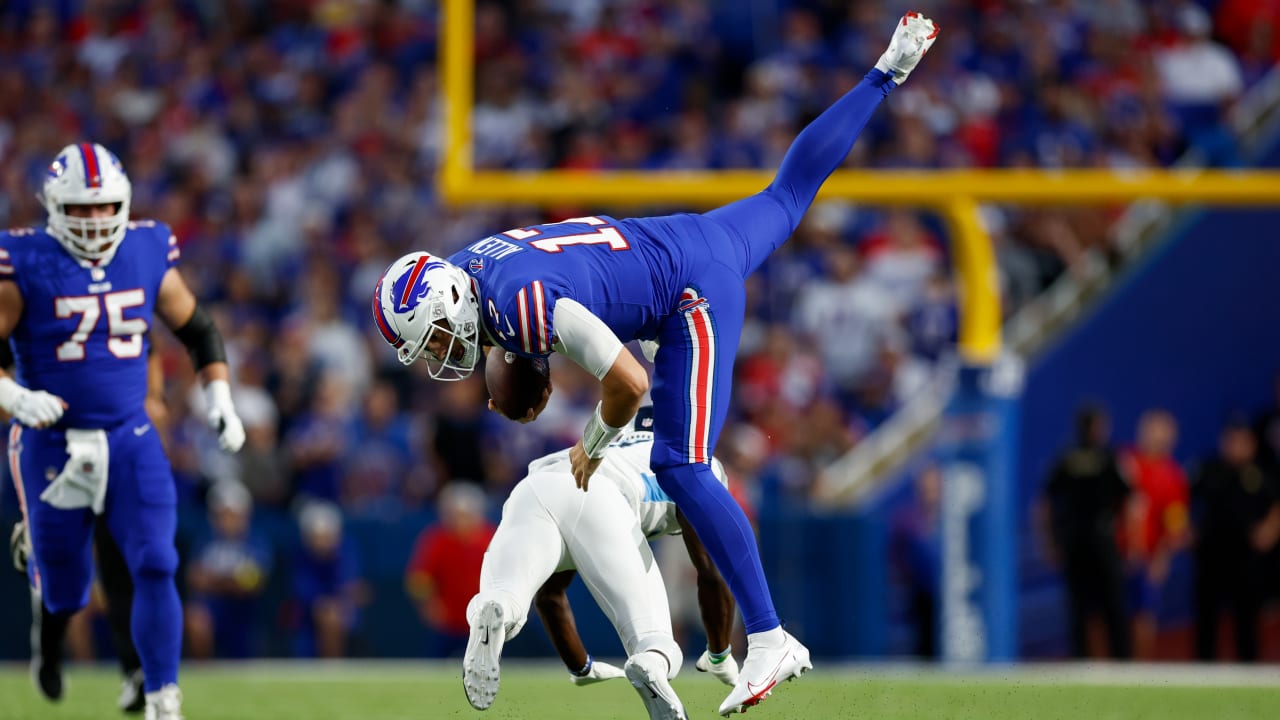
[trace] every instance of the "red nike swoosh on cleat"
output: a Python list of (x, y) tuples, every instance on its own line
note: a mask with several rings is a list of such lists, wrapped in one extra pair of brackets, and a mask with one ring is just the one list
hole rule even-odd
[(751, 696), (744, 701), (742, 705), (753, 705), (759, 702), (762, 696), (773, 688), (777, 682), (776, 677), (783, 663), (788, 658), (785, 652), (780, 660), (768, 677), (768, 681), (764, 686), (757, 690), (749, 680), (747, 683), (747, 688)]

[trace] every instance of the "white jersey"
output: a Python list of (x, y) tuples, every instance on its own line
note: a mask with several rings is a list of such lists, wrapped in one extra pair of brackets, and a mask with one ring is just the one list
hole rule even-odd
[[(676, 517), (676, 506), (669, 496), (663, 491), (649, 465), (654, 435), (647, 431), (633, 431), (621, 435), (611, 443), (595, 475), (604, 475), (614, 482), (638, 517), (641, 529), (647, 540), (664, 535), (677, 535), (682, 532)], [(553, 472), (571, 473), (569, 450), (565, 449), (532, 461), (528, 467), (528, 474)], [(727, 476), (719, 459), (712, 458), (712, 469), (718, 480), (727, 487)]]

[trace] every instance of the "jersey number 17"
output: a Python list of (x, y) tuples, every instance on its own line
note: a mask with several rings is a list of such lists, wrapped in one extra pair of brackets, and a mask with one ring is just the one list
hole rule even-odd
[[(607, 244), (612, 251), (630, 250), (630, 244), (618, 229), (599, 217), (589, 216), (587, 217), (573, 218), (541, 226), (510, 230), (502, 233), (510, 238), (521, 241), (529, 240), (528, 244), (532, 247), (548, 253), (560, 253), (565, 246)], [(584, 224), (598, 227), (593, 232), (562, 235), (554, 235), (533, 240), (531, 239), (547, 234), (547, 231), (539, 228), (549, 228), (564, 224)]]

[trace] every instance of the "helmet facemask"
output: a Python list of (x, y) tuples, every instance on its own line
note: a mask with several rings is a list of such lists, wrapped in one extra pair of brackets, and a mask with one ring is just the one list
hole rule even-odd
[(421, 359), (426, 362), (429, 375), (434, 379), (445, 381), (463, 380), (471, 375), (480, 358), (478, 304), (469, 279), (461, 269), (427, 253), (420, 252), (407, 255), (392, 263), (376, 287), (373, 310), (375, 321), (385, 340), (397, 349), (397, 358), (407, 366)]
[[(429, 375), (434, 379), (446, 381), (462, 380), (470, 376), (479, 360), (478, 330), (476, 322), (463, 320), (460, 330), (455, 330), (440, 302), (434, 299), (428, 302), (428, 315), (430, 322), (426, 326), (423, 334), (416, 342), (407, 343), (398, 350), (398, 357), (403, 364), (410, 365), (420, 358), (426, 363)], [(438, 355), (430, 348), (434, 345), (443, 348)]]
[[(65, 147), (51, 165), (39, 197), (48, 214), (49, 233), (73, 256), (80, 260), (99, 265), (107, 264), (114, 256), (128, 229), (131, 195), (131, 184), (117, 158), (100, 145), (84, 143)], [(68, 213), (71, 206), (96, 206), (115, 205), (114, 211), (110, 215), (99, 217), (84, 217)]]

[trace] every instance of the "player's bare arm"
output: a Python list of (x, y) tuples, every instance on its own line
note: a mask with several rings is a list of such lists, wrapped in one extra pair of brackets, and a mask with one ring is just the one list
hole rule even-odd
[(211, 317), (197, 302), (195, 297), (177, 270), (170, 267), (163, 276), (156, 304), (156, 313), (188, 350), (205, 390), (208, 407), (207, 422), (218, 435), (220, 447), (230, 452), (237, 452), (243, 444), (245, 437), (243, 425), (235, 411), (230, 392), (229, 373), (223, 341)]
[(649, 374), (606, 323), (574, 299), (565, 297), (558, 300), (552, 310), (556, 332), (552, 347), (582, 367), (601, 382), (602, 398), (585, 429), (583, 438), (570, 452), (573, 475), (578, 487), (586, 491), (590, 476), (598, 466), (609, 444), (634, 416), (649, 388)]
[(644, 368), (626, 348), (621, 348), (611, 368), (601, 380), (602, 390), (602, 399), (586, 428), (583, 438), (569, 451), (575, 482), (580, 489), (587, 491), (590, 477), (598, 467), (604, 456), (604, 448), (613, 440), (636, 413), (649, 387), (649, 378)]
[(153, 425), (162, 437), (166, 437), (169, 421), (169, 416), (167, 406), (164, 398), (165, 382), (162, 357), (157, 349), (155, 336), (153, 332), (148, 359), (147, 394), (144, 401), (146, 412)]
[(544, 583), (535, 595), (533, 604), (558, 654), (568, 669), (575, 685), (586, 685), (626, 676), (623, 670), (611, 664), (595, 660), (587, 651), (577, 630), (571, 606), (567, 597), (567, 589), (576, 575), (576, 571), (568, 570), (553, 574)]
[(581, 640), (567, 595), (567, 589), (576, 575), (573, 569), (552, 574), (535, 594), (534, 605), (552, 643), (560, 657), (570, 671), (576, 674), (586, 672), (590, 656)]

